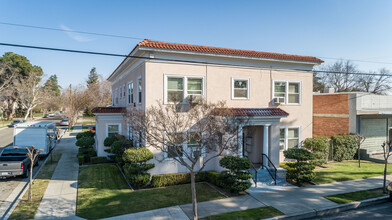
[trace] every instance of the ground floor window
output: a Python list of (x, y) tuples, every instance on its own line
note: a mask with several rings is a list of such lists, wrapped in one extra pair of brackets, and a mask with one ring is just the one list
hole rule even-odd
[(173, 133), (167, 134), (166, 138), (167, 152), (167, 158), (169, 158), (182, 157), (184, 148), (183, 149), (184, 141), (184, 133), (178, 132), (180, 133)]
[(106, 133), (107, 135), (105, 136), (113, 136), (117, 134), (120, 134), (121, 132), (121, 125), (119, 124), (107, 124), (106, 126), (107, 130), (106, 128)]
[(287, 149), (299, 147), (300, 139), (300, 128), (298, 127), (281, 127), (280, 130), (280, 150), (287, 150)]

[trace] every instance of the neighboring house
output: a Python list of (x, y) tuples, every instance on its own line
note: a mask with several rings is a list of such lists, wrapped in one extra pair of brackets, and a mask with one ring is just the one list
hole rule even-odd
[(376, 154), (382, 152), (381, 144), (386, 141), (392, 140), (392, 96), (384, 95), (378, 95), (360, 92), (351, 92), (347, 93), (326, 93), (314, 94), (313, 99), (313, 136), (329, 136), (340, 134), (359, 133), (367, 138), (361, 146), (365, 151), (362, 153), (369, 155)]
[[(140, 137), (144, 134), (131, 130), (122, 114), (130, 108), (137, 108), (143, 110), (158, 103), (169, 104), (173, 102), (174, 96), (187, 102), (190, 97), (195, 97), (208, 102), (226, 101), (226, 105), (230, 108), (236, 108), (236, 115), (241, 116), (245, 115), (250, 116), (249, 123), (243, 127), (240, 135), (238, 152), (232, 152), (241, 156), (248, 156), (255, 165), (260, 165), (262, 158), (262, 153), (266, 154), (277, 167), (283, 159), (282, 150), (298, 146), (305, 138), (312, 137), (312, 114), (313, 66), (318, 65), (324, 61), (313, 57), (244, 50), (160, 42), (148, 40), (144, 40), (137, 45), (129, 55), (107, 79), (112, 83), (113, 99), (113, 107), (101, 107), (93, 109), (96, 119), (97, 143), (96, 147), (99, 157), (107, 154), (104, 150), (103, 140), (109, 135), (116, 133), (121, 134), (133, 140), (136, 145), (142, 145)], [(151, 170), (152, 174), (187, 172), (186, 168), (168, 158), (165, 162), (152, 161), (157, 165)], [(207, 164), (206, 170), (220, 170), (218, 159)], [(157, 157), (161, 152), (147, 145)], [(149, 59), (135, 58), (131, 56), (145, 57)]]

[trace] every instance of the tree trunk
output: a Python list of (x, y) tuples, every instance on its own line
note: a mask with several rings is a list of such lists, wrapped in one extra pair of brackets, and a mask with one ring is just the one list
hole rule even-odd
[(383, 186), (383, 192), (385, 195), (386, 191), (386, 178), (387, 172), (388, 158), (386, 158), (385, 161), (384, 173)]
[(24, 117), (24, 120), (28, 120), (27, 119), (30, 114), (31, 109), (29, 108), (28, 108)]
[(29, 190), (28, 201), (31, 202), (32, 200), (32, 180), (34, 161), (31, 161), (30, 169), (29, 180)]
[(196, 220), (198, 219), (197, 210), (197, 202), (196, 193), (195, 178), (195, 174), (192, 170), (191, 175), (191, 185), (192, 197), (193, 213), (193, 219)]

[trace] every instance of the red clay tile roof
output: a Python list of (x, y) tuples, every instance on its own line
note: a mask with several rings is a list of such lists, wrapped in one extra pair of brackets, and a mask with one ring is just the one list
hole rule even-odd
[(123, 113), (127, 110), (123, 107), (96, 107), (91, 110), (92, 113)]
[(262, 116), (266, 117), (271, 116), (282, 116), (284, 117), (289, 115), (287, 112), (279, 108), (228, 108), (224, 109), (216, 109), (217, 113), (219, 114), (222, 112), (226, 113), (227, 115), (228, 111), (226, 110), (229, 110), (231, 114), (232, 114), (235, 116), (245, 116), (249, 117), (256, 116)]
[(324, 61), (315, 57), (309, 56), (304, 56), (287, 54), (257, 51), (249, 50), (232, 49), (226, 48), (206, 46), (192, 45), (187, 44), (171, 43), (163, 42), (148, 40), (144, 40), (137, 45), (143, 47), (162, 49), (175, 50), (196, 52), (217, 54), (234, 55), (250, 57), (269, 58), (273, 59), (288, 60), (301, 61), (319, 63), (323, 63)]

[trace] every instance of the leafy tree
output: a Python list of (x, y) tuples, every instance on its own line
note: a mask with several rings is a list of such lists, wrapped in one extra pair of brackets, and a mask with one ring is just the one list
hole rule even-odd
[(51, 75), (45, 83), (44, 86), (45, 91), (49, 91), (50, 92), (56, 96), (60, 96), (60, 91), (61, 87), (58, 83), (58, 79), (56, 74), (52, 75)]
[(314, 157), (315, 158), (313, 154), (305, 149), (299, 148), (291, 148), (283, 152), (285, 157), (285, 158), (298, 160), (294, 163), (287, 163), (285, 164), (288, 171), (287, 172), (287, 177), (292, 180), (296, 180), (294, 181), (299, 185), (305, 182), (308, 182), (314, 179), (316, 175), (313, 171), (315, 169), (315, 165), (309, 161), (314, 160)]
[(99, 81), (99, 76), (97, 72), (95, 67), (93, 67), (90, 72), (88, 78), (87, 82), (87, 86), (89, 86), (95, 84)]

